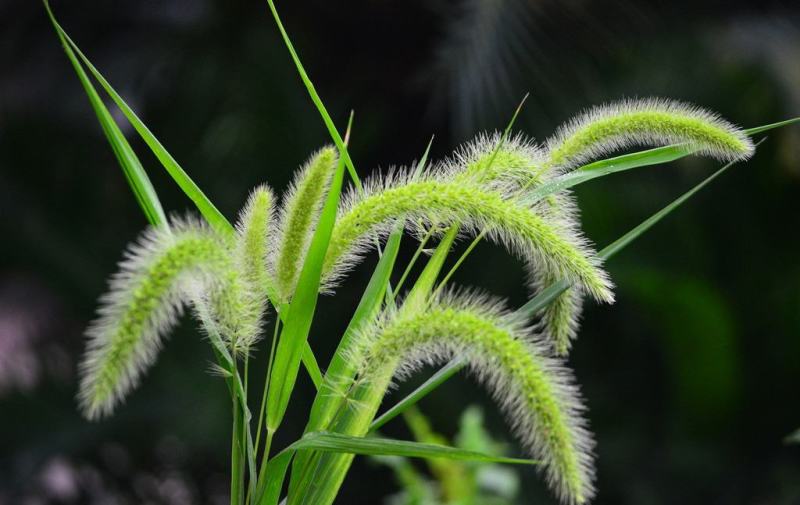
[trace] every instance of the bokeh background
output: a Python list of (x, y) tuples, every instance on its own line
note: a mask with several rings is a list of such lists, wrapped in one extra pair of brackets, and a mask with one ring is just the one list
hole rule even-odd
[[(111, 420), (88, 424), (75, 412), (76, 365), (83, 347), (82, 333), (125, 245), (146, 225), (38, 1), (0, 2), (0, 471), (0, 504), (149, 503), (214, 504), (228, 501), (229, 402), (222, 381), (206, 373), (213, 355), (187, 319), (175, 333), (141, 386)], [(753, 161), (737, 166), (607, 265), (618, 287), (615, 306), (589, 306), (570, 362), (583, 389), (598, 442), (598, 504), (800, 504), (800, 447), (783, 441), (800, 423), (800, 126), (772, 131)], [(351, 109), (356, 111), (351, 151), (361, 174), (414, 161), (435, 133), (432, 155), (440, 158), (481, 130), (503, 129), (523, 94), (531, 92), (517, 128), (541, 140), (584, 106), (628, 96), (666, 96), (702, 104), (747, 127), (800, 115), (800, 6), (796, 1), (682, 0), (639, 2), (524, 0), (352, 0), (345, 2), (305, 0), (278, 4), (290, 33), (333, 117), (343, 126)], [(298, 78), (263, 2), (198, 0), (53, 0), (53, 7), (66, 29), (226, 215), (233, 217), (254, 185), (266, 181), (280, 191), (306, 156), (329, 139)], [(602, 179), (577, 189), (587, 235), (602, 247), (715, 170), (714, 162), (690, 159)], [(457, 377), (420, 404), (436, 431), (452, 436), (462, 411), (471, 404), (484, 405), (489, 428), (497, 438), (511, 441), (502, 419), (469, 377)], [(481, 246), (458, 274), (457, 283), (487, 288), (518, 306), (526, 300), (522, 267), (496, 248)], [(338, 293), (322, 300), (310, 340), (324, 363), (329, 357), (374, 264), (367, 261)], [(359, 458), (343, 489), (340, 504), (376, 504), (397, 490), (391, 470)], [(130, 135), (167, 209), (184, 213), (190, 206), (139, 141)], [(301, 433), (312, 391), (305, 375), (277, 443), (286, 444)], [(556, 503), (532, 470), (523, 471), (520, 503)], [(385, 427), (386, 434), (408, 439), (408, 429), (399, 420)], [(262, 348), (253, 363), (258, 378), (266, 353)], [(411, 380), (389, 399), (395, 399), (415, 385)]]

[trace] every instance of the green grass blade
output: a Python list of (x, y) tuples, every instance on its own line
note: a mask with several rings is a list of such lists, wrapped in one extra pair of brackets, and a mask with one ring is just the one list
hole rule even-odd
[(671, 162), (691, 154), (691, 150), (681, 146), (667, 146), (628, 154), (591, 163), (572, 171), (538, 187), (529, 193), (528, 197), (533, 201), (537, 201), (549, 195), (572, 187), (590, 180), (611, 174), (636, 168)]
[(280, 496), (288, 467), (295, 453), (293, 450), (284, 450), (271, 459), (266, 465), (265, 478), (263, 483), (257, 494), (257, 498), (252, 503), (258, 505), (277, 505), (280, 499)]
[(314, 432), (305, 435), (279, 453), (268, 463), (267, 478), (259, 499), (254, 502), (258, 505), (274, 505), (278, 503), (282, 483), (292, 455), (297, 451), (313, 451), (378, 456), (395, 456), (430, 459), (446, 459), (489, 463), (535, 465), (539, 463), (535, 460), (494, 456), (449, 446), (373, 437), (355, 437), (336, 433)]
[(781, 127), (795, 124), (800, 123), (800, 117), (796, 117), (786, 120), (782, 121), (748, 129), (744, 130), (746, 134), (751, 136), (762, 132)]
[(426, 303), (439, 275), (452, 245), (458, 235), (459, 229), (458, 225), (453, 225), (448, 230), (429, 259), (422, 272), (419, 276), (403, 302), (404, 306), (414, 306)]
[(317, 302), (323, 263), (336, 217), (343, 179), (344, 165), (340, 162), (333, 179), (298, 281), (298, 285), (287, 315), (277, 348), (270, 380), (267, 404), (267, 430), (274, 432), (282, 421), (294, 386), (301, 359), (303, 346), (307, 343), (307, 339)]
[(179, 164), (134, 112), (61, 27), (55, 22), (57, 31), (81, 59), (86, 67), (109, 95), (179, 187), (193, 202), (201, 213), (212, 226), (223, 231), (232, 231), (233, 227), (230, 223), (189, 176)]
[[(330, 384), (325, 387), (334, 387), (335, 379), (344, 376), (350, 376), (354, 372), (353, 365), (343, 356), (344, 350), (349, 349), (354, 334), (365, 322), (369, 322), (380, 308), (383, 297), (386, 291), (398, 252), (403, 232), (403, 226), (398, 226), (392, 233), (387, 241), (383, 254), (374, 271), (358, 305), (330, 363), (326, 373), (326, 377)], [(337, 398), (336, 395), (328, 395), (328, 391), (317, 394), (320, 401), (319, 409), (312, 407), (311, 415), (307, 432), (325, 429), (331, 417), (323, 412), (330, 409), (327, 405)]]
[(418, 163), (412, 176), (412, 180), (417, 180), (424, 170), (427, 165), (427, 162), (432, 144), (434, 140), (434, 136), (432, 136), (428, 143), (424, 152)]
[[(154, 224), (166, 223), (166, 218), (150, 181), (132, 150), (112, 119), (76, 56), (76, 54), (109, 95), (179, 187), (193, 203), (208, 222), (217, 229), (226, 232), (233, 231), (233, 226), (210, 200), (122, 98), (57, 22), (45, 2), (53, 24), (76, 71), (97, 113), (105, 132), (109, 136), (104, 118), (111, 122), (108, 126), (113, 137), (109, 138), (134, 192), (149, 221)], [(310, 347), (306, 345), (303, 350), (302, 360), (315, 385), (319, 386), (322, 376), (320, 369)], [(116, 140), (120, 140), (120, 147), (115, 147)], [(132, 163), (126, 164), (127, 159)]]
[(69, 42), (55, 18), (46, 0), (44, 4), (50, 20), (53, 25), (65, 51), (82, 85), (107, 139), (139, 204), (149, 222), (154, 225), (161, 226), (167, 226), (167, 219), (154, 188), (137, 157), (100, 97), (77, 58)]
[(324, 452), (345, 453), (361, 455), (376, 455), (409, 457), (430, 459), (437, 458), (492, 463), (535, 465), (537, 461), (526, 459), (493, 456), (477, 452), (441, 445), (372, 437), (356, 437), (336, 433), (316, 432), (308, 434), (288, 447), (287, 450), (312, 450)]
[(373, 433), (394, 418), (402, 413), (432, 391), (463, 368), (466, 362), (459, 358), (455, 358), (439, 370), (420, 386), (373, 421), (370, 426), (369, 433)]
[(303, 347), (301, 357), (302, 362), (307, 370), (314, 385), (317, 390), (321, 387), (323, 379), (322, 373), (312, 349), (311, 350), (310, 344), (306, 341)]
[(302, 81), (308, 92), (311, 99), (322, 118), (325, 125), (341, 156), (344, 161), (353, 180), (359, 190), (361, 190), (362, 186), (353, 163), (351, 159), (346, 145), (335, 126), (335, 125), (314, 86), (303, 66), (301, 61), (284, 27), (276, 9), (273, 0), (267, 0), (271, 12), (286, 46), (296, 67)]

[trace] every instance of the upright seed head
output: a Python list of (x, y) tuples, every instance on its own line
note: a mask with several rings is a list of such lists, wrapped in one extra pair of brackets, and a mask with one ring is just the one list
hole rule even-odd
[(356, 339), (351, 357), (358, 364), (361, 378), (374, 386), (388, 386), (393, 377), (404, 377), (424, 365), (442, 363), (458, 355), (466, 360), (469, 367), (488, 388), (506, 413), (510, 424), (534, 458), (541, 461), (541, 467), (551, 488), (566, 503), (585, 503), (594, 496), (593, 442), (582, 415), (584, 409), (571, 375), (561, 362), (548, 356), (547, 350), (530, 331), (505, 313), (499, 303), (481, 297), (466, 295), (445, 295), (421, 310), (386, 311), (373, 326), (361, 330)]
[(236, 260), (245, 279), (256, 289), (262, 292), (270, 293), (275, 291), (274, 282), (267, 267), (268, 260), (274, 238), (270, 237), (271, 229), (273, 225), (273, 209), (274, 195), (267, 185), (262, 185), (253, 190), (245, 206), (241, 212), (236, 226), (237, 230)]
[(267, 262), (271, 247), (270, 232), (272, 226), (273, 206), (274, 198), (269, 188), (265, 185), (257, 188), (252, 192), (238, 219), (233, 255), (236, 268), (226, 286), (237, 293), (237, 297), (231, 297), (221, 291), (222, 300), (238, 300), (235, 304), (227, 309), (231, 314), (228, 330), (220, 329), (223, 333), (229, 335), (228, 340), (233, 353), (240, 355), (246, 353), (261, 335), (261, 323), (268, 306), (268, 294), (275, 298), (276, 289), (274, 281), (268, 270)]
[(334, 147), (325, 147), (313, 155), (298, 173), (283, 200), (279, 216), (276, 258), (273, 267), (279, 297), (282, 302), (288, 301), (292, 296), (326, 196), (337, 164), (337, 153)]
[(637, 145), (648, 145), (659, 146), (673, 144), (683, 144), (700, 154), (710, 156), (723, 161), (741, 160), (750, 157), (754, 151), (754, 146), (750, 138), (740, 129), (712, 112), (690, 105), (675, 101), (653, 98), (641, 100), (627, 100), (593, 108), (571, 120), (559, 128), (555, 135), (547, 143), (548, 165), (568, 170), (617, 150)]

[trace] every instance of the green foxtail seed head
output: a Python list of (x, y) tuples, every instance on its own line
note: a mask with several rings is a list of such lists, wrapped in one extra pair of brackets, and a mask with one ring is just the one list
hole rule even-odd
[(289, 301), (294, 292), (298, 277), (314, 232), (337, 162), (337, 151), (332, 147), (325, 147), (313, 155), (298, 173), (283, 200), (279, 216), (277, 239), (278, 248), (273, 269), (281, 302)]
[(648, 145), (659, 146), (673, 144), (684, 144), (696, 152), (724, 161), (733, 161), (749, 158), (754, 151), (754, 145), (748, 136), (740, 129), (712, 112), (690, 105), (670, 100), (652, 98), (640, 100), (626, 100), (593, 108), (569, 121), (558, 129), (555, 136), (547, 141), (548, 164), (566, 170), (572, 169), (593, 159), (599, 158), (616, 150), (638, 145)]
[(160, 228), (149, 228), (138, 242), (129, 248), (117, 274), (111, 278), (109, 292), (101, 298), (97, 318), (87, 331), (88, 342), (86, 354), (81, 366), (81, 379), (79, 401), (83, 413), (91, 420), (110, 413), (115, 405), (137, 384), (142, 373), (153, 363), (160, 348), (162, 337), (174, 324), (189, 296), (190, 284), (198, 282), (216, 284), (221, 272), (228, 272), (231, 267), (221, 238), (204, 226), (192, 221), (173, 222), (172, 231)]
[(200, 318), (207, 325), (215, 325), (215, 329), (228, 345), (235, 355), (242, 355), (248, 352), (261, 335), (262, 328), (261, 324), (267, 309), (268, 293), (275, 293), (274, 283), (268, 272), (267, 261), (270, 250), (269, 232), (272, 219), (274, 198), (268, 187), (260, 186), (253, 191), (241, 212), (236, 227), (234, 242), (231, 247), (234, 267), (225, 273), (225, 282), (221, 282), (216, 289), (197, 293), (195, 300), (209, 304), (208, 318)]
[[(520, 134), (507, 138), (504, 142), (499, 132), (492, 135), (480, 135), (457, 151), (453, 158), (444, 163), (453, 174), (453, 180), (469, 180), (506, 189), (517, 194), (524, 194), (559, 175), (558, 171), (546, 165), (541, 151), (534, 142)], [(584, 295), (579, 288), (570, 288), (541, 310), (538, 329), (547, 340), (551, 342), (554, 350), (558, 355), (566, 355), (577, 333)], [(566, 189), (545, 198), (536, 205), (537, 213), (549, 222), (560, 228), (569, 230), (571, 234), (580, 234), (579, 211), (572, 195)], [(527, 269), (534, 291), (539, 292), (559, 280), (558, 274), (545, 263), (537, 265), (528, 262)]]
[(273, 238), (269, 236), (273, 225), (273, 209), (274, 195), (267, 185), (263, 185), (256, 188), (251, 194), (246, 205), (241, 212), (236, 226), (237, 232), (236, 260), (239, 268), (247, 282), (251, 284), (256, 291), (271, 293), (275, 292), (275, 286), (267, 267), (269, 256), (271, 252)]
[[(578, 286), (571, 286), (540, 310), (537, 329), (545, 340), (550, 343), (555, 354), (559, 356), (566, 356), (578, 332), (584, 297), (583, 290)], [(576, 232), (580, 230), (579, 210), (573, 195), (568, 191), (560, 191), (537, 203), (538, 212), (549, 222), (557, 223), (561, 228)], [(545, 266), (539, 268), (535, 265), (528, 265), (527, 271), (531, 288), (538, 294), (561, 279), (557, 272)], [(556, 170), (550, 170), (542, 174), (542, 182), (548, 182), (555, 174)]]
[(366, 250), (374, 245), (373, 236), (388, 233), (396, 219), (406, 217), (409, 223), (459, 223), (463, 230), (473, 235), (485, 230), (489, 239), (502, 244), (528, 261), (536, 265), (546, 264), (560, 275), (576, 283), (598, 300), (612, 301), (611, 283), (600, 266), (600, 262), (582, 236), (549, 224), (520, 199), (487, 189), (481, 185), (464, 181), (455, 182), (434, 173), (412, 182), (406, 174), (368, 181), (363, 192), (350, 191), (344, 198), (323, 265), (323, 279), (328, 287), (362, 256)]
[(482, 134), (459, 148), (450, 159), (443, 161), (441, 170), (446, 173), (451, 172), (454, 181), (469, 180), (478, 183), (487, 183), (502, 189), (521, 189), (532, 184), (538, 176), (544, 165), (543, 152), (533, 141), (520, 134), (508, 137), (497, 149), (502, 137), (498, 132), (490, 135)]
[(505, 412), (514, 431), (530, 451), (533, 458), (539, 460), (549, 486), (566, 503), (585, 503), (594, 496), (594, 464), (592, 452), (594, 443), (582, 415), (584, 409), (572, 376), (559, 360), (550, 357), (547, 347), (538, 340), (534, 333), (505, 312), (499, 303), (480, 296), (447, 294), (431, 302), (429, 307), (418, 310), (387, 310), (376, 323), (358, 333), (349, 358), (358, 364), (360, 380), (373, 387), (388, 388), (393, 378), (403, 378), (424, 365), (444, 363), (456, 356), (464, 357), (470, 369), (489, 390)]

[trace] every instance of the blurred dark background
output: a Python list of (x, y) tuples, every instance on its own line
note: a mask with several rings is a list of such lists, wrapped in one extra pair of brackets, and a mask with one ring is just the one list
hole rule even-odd
[[(155, 367), (112, 419), (94, 424), (82, 420), (75, 409), (76, 365), (83, 347), (82, 333), (123, 249), (146, 225), (39, 2), (0, 0), (0, 500), (0, 504), (145, 503), (227, 503), (230, 406), (222, 381), (206, 373), (213, 356), (188, 319), (170, 339)], [(570, 362), (583, 389), (598, 442), (598, 504), (800, 504), (800, 446), (784, 444), (784, 437), (800, 425), (800, 211), (800, 126), (771, 132), (753, 160), (734, 168), (607, 265), (618, 287), (615, 306), (589, 306)], [(414, 161), (435, 133), (432, 155), (440, 158), (481, 130), (502, 129), (524, 93), (531, 92), (517, 127), (542, 141), (561, 122), (588, 105), (629, 96), (665, 96), (701, 104), (748, 128), (800, 115), (800, 6), (796, 1), (684, 0), (617, 2), (583, 0), (323, 1), (279, 2), (285, 24), (334, 119), (343, 127), (350, 109), (356, 110), (351, 152), (361, 174)], [(306, 156), (329, 139), (302, 86), (263, 2), (198, 0), (52, 1), (63, 26), (226, 215), (233, 217), (254, 185), (266, 181), (280, 191)], [(577, 190), (587, 235), (602, 247), (712, 172), (716, 163), (692, 159), (599, 180)], [(511, 441), (501, 417), (469, 377), (457, 377), (420, 404), (436, 429), (450, 436), (464, 407), (484, 403), (492, 433)], [(521, 267), (500, 250), (481, 246), (459, 273), (458, 283), (484, 287), (520, 306), (526, 299)], [(374, 265), (368, 260), (335, 296), (323, 299), (310, 340), (325, 364)], [(339, 504), (374, 504), (396, 490), (390, 471), (359, 458), (345, 485)], [(168, 211), (184, 212), (191, 207), (139, 141), (130, 135)], [(312, 390), (303, 377), (278, 443), (284, 445), (301, 434)], [(555, 503), (533, 471), (526, 470), (522, 503)], [(386, 427), (386, 434), (407, 439), (407, 429), (398, 421)], [(256, 353), (254, 377), (260, 377), (266, 350)], [(416, 384), (412, 380), (389, 398), (391, 402)]]

